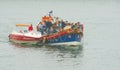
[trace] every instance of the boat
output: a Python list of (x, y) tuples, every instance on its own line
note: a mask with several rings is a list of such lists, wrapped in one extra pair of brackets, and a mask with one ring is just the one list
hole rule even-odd
[[(18, 31), (12, 31), (9, 35), (9, 41), (20, 44), (37, 44), (38, 43), (40, 38), (42, 37), (41, 33), (37, 32), (30, 31), (24, 30), (20, 30)], [(16, 24), (17, 28), (18, 26), (21, 27), (27, 27), (31, 24)]]
[(48, 35), (41, 37), (38, 44), (40, 45), (44, 44), (49, 45), (67, 45), (65, 46), (72, 45), (81, 45), (82, 43), (83, 33), (78, 31), (78, 32), (74, 30), (69, 29), (69, 30), (59, 32), (54, 34)]
[[(80, 29), (68, 28), (70, 27), (66, 28), (64, 26), (64, 30), (63, 28), (62, 30), (55, 33), (45, 34), (44, 35), (40, 32), (39, 31), (36, 32), (32, 30), (14, 31), (13, 32), (9, 34), (9, 39), (11, 42), (23, 44), (29, 44), (44, 45), (82, 45), (83, 33), (83, 24), (78, 26), (80, 26)], [(24, 27), (22, 26), (26, 27), (29, 27), (31, 24), (16, 24), (16, 27)], [(47, 19), (49, 18), (48, 16)], [(38, 28), (36, 29), (38, 30)], [(46, 19), (46, 16), (45, 17)], [(51, 16), (50, 17), (51, 19)]]
[(67, 31), (63, 31), (56, 33), (48, 35), (46, 35), (42, 36), (40, 32), (36, 32), (36, 33), (32, 31), (30, 32), (23, 32), (19, 31), (21, 32), (13, 31), (13, 32), (9, 34), (9, 40), (12, 42), (22, 44), (29, 44), (44, 45), (81, 45), (82, 43), (82, 39), (83, 33), (81, 32), (77, 32), (73, 30), (65, 30)]

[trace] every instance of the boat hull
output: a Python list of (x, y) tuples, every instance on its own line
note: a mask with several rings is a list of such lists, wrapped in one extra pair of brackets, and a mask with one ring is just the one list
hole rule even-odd
[(21, 34), (22, 35), (14, 34), (10, 34), (9, 37), (9, 41), (16, 43), (23, 44), (37, 44), (39, 41), (40, 37), (36, 38), (36, 37), (25, 36)]
[(44, 38), (41, 39), (38, 44), (52, 45), (82, 45), (82, 36), (79, 34), (65, 34), (63, 35), (55, 38), (47, 39), (47, 37), (44, 41)]
[(81, 42), (73, 41), (71, 42), (67, 42), (55, 43), (47, 44), (50, 45), (68, 45), (66, 46), (75, 45), (82, 45), (82, 43)]
[(29, 44), (44, 45), (82, 45), (82, 35), (79, 33), (71, 33), (62, 32), (58, 33), (49, 35), (41, 36), (39, 35), (38, 37), (35, 33), (35, 35), (30, 33), (30, 34), (16, 33), (11, 33), (9, 36), (9, 40), (12, 42), (22, 44)]
[(34, 44), (37, 44), (39, 42), (37, 41), (24, 41), (12, 39), (9, 39), (11, 42), (21, 44), (32, 44), (30, 45)]

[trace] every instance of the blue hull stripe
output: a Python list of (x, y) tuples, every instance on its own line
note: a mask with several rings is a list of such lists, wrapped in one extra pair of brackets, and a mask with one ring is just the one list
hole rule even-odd
[(81, 37), (80, 34), (66, 34), (62, 36), (60, 36), (60, 37), (48, 40), (46, 40), (46, 44), (52, 43), (56, 43), (69, 42), (75, 41), (80, 42), (81, 41)]

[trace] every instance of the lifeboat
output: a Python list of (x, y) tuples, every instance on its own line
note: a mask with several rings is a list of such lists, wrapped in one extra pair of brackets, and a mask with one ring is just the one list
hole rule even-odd
[[(83, 24), (82, 24), (78, 22), (74, 24), (71, 24), (67, 22), (62, 21), (62, 22), (63, 23), (59, 22), (61, 25), (62, 26), (63, 24), (64, 28), (62, 27), (61, 27), (62, 29), (58, 31), (57, 30), (57, 28), (56, 30), (58, 32), (52, 32), (50, 33), (48, 32), (49, 30), (50, 29), (46, 29), (45, 31), (45, 34), (41, 34), (41, 33), (38, 28), (38, 25), (37, 27), (37, 31), (34, 31), (32, 25), (33, 24), (16, 24), (16, 27), (23, 27), (27, 28), (25, 27), (29, 28), (27, 30), (25, 29), (16, 30), (10, 33), (9, 36), (9, 41), (16, 43), (23, 44), (30, 44), (45, 45), (81, 45), (82, 43), (83, 35), (83, 31), (84, 27), (83, 29)], [(47, 26), (46, 17), (44, 17), (43, 16), (42, 21), (44, 24), (44, 26), (46, 22), (46, 28)], [(57, 23), (53, 21), (54, 22), (50, 22), (52, 23), (57, 24), (59, 24)], [(56, 20), (54, 21), (58, 21), (57, 19), (58, 19), (57, 17)], [(56, 28), (55, 27), (53, 27), (54, 29)], [(52, 20), (52, 18), (49, 19)], [(48, 24), (50, 25), (52, 24)], [(48, 30), (48, 31), (46, 31), (47, 30)]]
[[(37, 44), (40, 39), (42, 36), (40, 32), (37, 32), (25, 30), (21, 30), (17, 31), (12, 31), (9, 35), (9, 41), (16, 43), (23, 44)], [(31, 24), (16, 24), (17, 28), (18, 26), (21, 27), (27, 27)]]

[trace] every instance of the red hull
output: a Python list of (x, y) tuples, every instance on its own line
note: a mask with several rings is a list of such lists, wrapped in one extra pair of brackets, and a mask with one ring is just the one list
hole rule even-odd
[(32, 44), (33, 43), (34, 44), (38, 42), (41, 38), (42, 37), (39, 38), (38, 36), (37, 38), (35, 37), (26, 36), (22, 35), (12, 34), (9, 35), (9, 40), (13, 42), (20, 43), (31, 43)]

